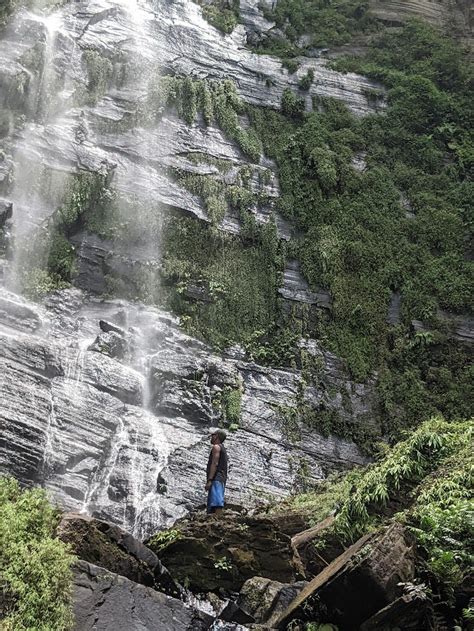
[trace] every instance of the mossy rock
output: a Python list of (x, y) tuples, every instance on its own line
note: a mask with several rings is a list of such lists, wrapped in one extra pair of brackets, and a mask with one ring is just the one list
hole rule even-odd
[[(256, 575), (286, 583), (296, 580), (301, 574), (301, 569), (293, 554), (290, 537), (283, 533), (271, 519), (247, 517), (225, 512), (217, 516), (198, 516), (177, 522), (174, 527), (179, 529), (181, 536), (159, 551), (160, 558), (175, 578), (189, 587), (193, 592), (204, 592), (221, 590), (238, 591), (247, 579)], [(153, 550), (153, 539), (148, 544)]]
[(69, 544), (73, 552), (82, 560), (106, 569), (113, 573), (123, 576), (136, 583), (142, 584), (176, 597), (181, 595), (182, 589), (172, 578), (166, 568), (162, 566), (156, 554), (137, 539), (117, 526), (98, 520), (71, 513), (64, 516), (58, 528), (58, 534), (61, 540)]

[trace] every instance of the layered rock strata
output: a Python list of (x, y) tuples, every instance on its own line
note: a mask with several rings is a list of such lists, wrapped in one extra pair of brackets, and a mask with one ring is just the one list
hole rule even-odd
[[(296, 370), (277, 370), (214, 354), (206, 345), (183, 334), (174, 318), (163, 312), (124, 302), (89, 299), (78, 290), (65, 290), (52, 295), (44, 308), (5, 293), (1, 306), (0, 355), (2, 383), (0, 402), (2, 430), (1, 471), (14, 475), (24, 483), (45, 485), (64, 508), (99, 516), (139, 534), (147, 534), (189, 512), (206, 501), (203, 484), (209, 447), (207, 433), (209, 426), (223, 422), (222, 411), (219, 402), (223, 389), (238, 388), (241, 396), (240, 424), (227, 440), (231, 466), (227, 491), (228, 502), (253, 507), (322, 479), (328, 472), (367, 462), (353, 443), (331, 436), (325, 438), (298, 420), (288, 421), (288, 413), (297, 407), (302, 390), (302, 375)], [(351, 383), (338, 359), (314, 346), (313, 350), (325, 365), (321, 384), (303, 389), (308, 405), (331, 405), (354, 423), (363, 422), (373, 413), (371, 386)], [(121, 361), (92, 349), (102, 319), (126, 328), (130, 349), (127, 358)], [(352, 403), (348, 412), (347, 399)]]

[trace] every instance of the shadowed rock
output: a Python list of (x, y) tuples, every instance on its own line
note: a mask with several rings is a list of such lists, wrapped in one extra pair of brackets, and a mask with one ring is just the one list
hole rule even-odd
[(84, 561), (78, 561), (74, 568), (73, 595), (75, 623), (74, 631), (141, 631), (148, 630), (185, 631), (204, 631), (210, 628), (213, 618), (207, 614), (186, 606), (181, 601), (129, 580), (123, 577)]
[(173, 527), (174, 537), (167, 545), (165, 539), (158, 537), (149, 541), (148, 546), (157, 551), (161, 559), (175, 578), (181, 581), (186, 579), (191, 589), (197, 592), (215, 591), (221, 589), (235, 591), (239, 590), (247, 579), (258, 576), (286, 583), (291, 582), (302, 575), (302, 570), (298, 560), (294, 555), (290, 538), (279, 531), (270, 519), (247, 517), (225, 512), (219, 516), (197, 516), (192, 519), (179, 521)]
[(312, 580), (295, 599), (277, 621), (275, 626), (282, 630), (291, 619), (300, 617), (311, 621), (311, 609), (316, 597), (318, 603), (323, 605), (329, 619), (335, 623), (343, 631), (349, 631), (356, 628), (380, 609), (391, 603), (403, 594), (400, 584), (413, 580), (415, 573), (415, 560), (414, 541), (402, 525), (396, 522), (383, 531), (372, 535), (366, 535), (346, 550)]
[(64, 515), (58, 528), (58, 535), (61, 540), (69, 544), (74, 554), (83, 560), (125, 577), (132, 581), (158, 590), (174, 597), (178, 597), (183, 594), (183, 590), (172, 578), (169, 573), (160, 562), (157, 556), (139, 540), (118, 527), (102, 521), (75, 514), (71, 513)]

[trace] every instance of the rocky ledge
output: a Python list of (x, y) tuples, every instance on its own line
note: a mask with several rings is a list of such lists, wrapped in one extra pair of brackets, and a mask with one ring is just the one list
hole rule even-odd
[[(363, 537), (348, 548), (327, 558), (326, 566), (314, 576), (299, 554), (297, 542), (305, 539), (317, 544), (325, 528), (312, 528), (290, 537), (281, 529), (278, 520), (265, 516), (247, 517), (228, 511), (218, 516), (194, 515), (171, 530), (158, 533), (146, 546), (115, 526), (76, 515), (65, 515), (58, 529), (60, 538), (68, 542), (78, 558), (74, 567), (74, 611), (77, 631), (119, 629), (130, 631), (144, 631), (156, 629), (197, 631), (206, 629), (236, 631), (291, 628), (301, 630), (310, 622), (336, 623), (341, 631), (349, 631), (358, 628), (368, 631), (391, 630), (402, 622), (406, 630), (432, 629), (433, 618), (430, 600), (415, 588), (417, 554), (413, 539), (400, 524), (394, 523)], [(168, 564), (171, 575), (158, 559)], [(179, 578), (186, 586), (179, 585)]]

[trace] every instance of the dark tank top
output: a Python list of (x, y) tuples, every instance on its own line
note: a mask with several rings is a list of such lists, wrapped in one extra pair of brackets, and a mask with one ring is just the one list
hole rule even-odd
[[(220, 446), (220, 454), (219, 461), (214, 479), (214, 480), (222, 482), (225, 486), (227, 480), (228, 464), (228, 458), (226, 450), (222, 443)], [(207, 479), (209, 479), (210, 472), (212, 460), (212, 450), (208, 458), (207, 472)]]

